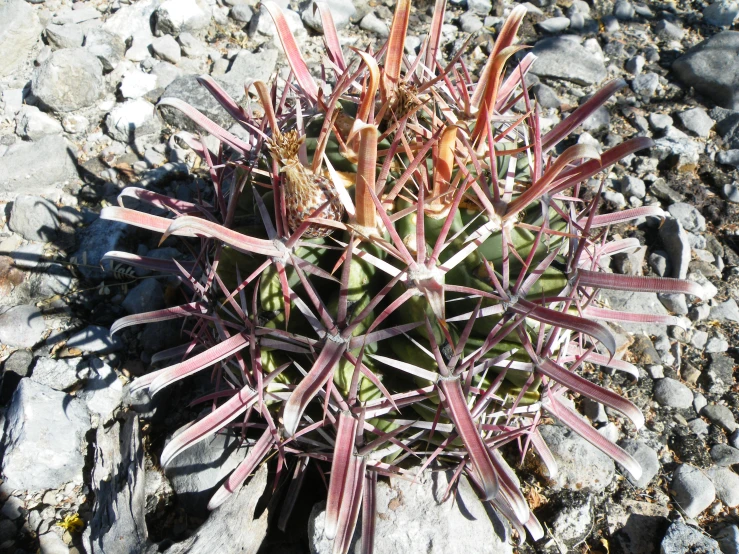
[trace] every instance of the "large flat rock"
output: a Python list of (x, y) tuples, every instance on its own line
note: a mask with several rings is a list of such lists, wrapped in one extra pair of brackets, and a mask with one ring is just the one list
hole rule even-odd
[(64, 138), (57, 135), (45, 137), (36, 142), (25, 142), (14, 146), (5, 155), (0, 158), (0, 201), (11, 201), (21, 192), (25, 194), (43, 196), (51, 194), (61, 188), (66, 182), (77, 178), (75, 159), (70, 147)]

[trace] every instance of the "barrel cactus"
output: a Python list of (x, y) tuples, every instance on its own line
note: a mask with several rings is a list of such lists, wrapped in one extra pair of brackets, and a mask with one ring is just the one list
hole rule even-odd
[[(237, 428), (251, 449), (209, 502), (212, 509), (222, 503), (273, 453), (278, 472), (291, 479), (280, 523), (284, 527), (310, 461), (329, 474), (325, 530), (337, 553), (347, 552), (360, 512), (364, 552), (372, 552), (375, 488), (378, 476), (416, 475), (427, 468), (455, 470), (453, 483), (464, 473), (481, 496), (509, 519), (521, 537), (541, 538), (543, 530), (525, 502), (510, 464), (514, 447), (524, 456), (531, 448), (551, 474), (557, 466), (537, 427), (545, 416), (559, 420), (638, 477), (641, 468), (631, 456), (599, 434), (564, 399), (573, 392), (622, 412), (639, 429), (644, 417), (631, 401), (582, 377), (580, 369), (587, 362), (638, 375), (635, 367), (614, 357), (616, 342), (604, 321), (636, 321), (678, 325), (678, 317), (616, 312), (598, 303), (599, 288), (701, 295), (698, 284), (672, 279), (617, 275), (606, 271), (608, 256), (640, 246), (634, 239), (610, 239), (609, 226), (638, 218), (662, 216), (661, 209), (651, 206), (599, 214), (599, 194), (584, 196), (587, 181), (620, 158), (650, 146), (649, 138), (630, 139), (602, 153), (587, 144), (562, 147), (562, 140), (626, 83), (613, 80), (545, 134), (524, 78), (536, 59), (514, 43), (526, 8), (512, 9), (477, 80), (469, 73), (461, 52), (441, 63), (440, 39), (446, 0), (437, 0), (428, 39), (416, 57), (406, 57), (403, 50), (411, 8), (410, 0), (399, 1), (386, 45), (378, 51), (342, 51), (329, 11), (318, 2), (327, 55), (321, 71), (309, 70), (277, 4), (265, 1), (292, 71), (287, 81), (245, 84), (255, 101), (240, 107), (207, 75), (199, 79), (244, 130), (237, 137), (180, 100), (164, 98), (159, 103), (182, 111), (222, 145), (212, 152), (200, 136), (184, 135), (190, 146), (201, 156), (213, 186), (194, 204), (135, 187), (124, 189), (117, 207), (105, 207), (101, 216), (182, 239), (195, 257), (188, 263), (110, 252), (106, 259), (178, 275), (187, 303), (154, 312), (125, 317), (112, 328), (183, 317), (190, 341), (156, 356), (154, 360), (183, 360), (136, 379), (133, 388), (147, 387), (151, 393), (212, 367), (212, 411), (177, 435), (163, 450), (162, 465), (193, 444), (230, 427)], [(128, 197), (169, 212), (159, 217), (123, 207)]]

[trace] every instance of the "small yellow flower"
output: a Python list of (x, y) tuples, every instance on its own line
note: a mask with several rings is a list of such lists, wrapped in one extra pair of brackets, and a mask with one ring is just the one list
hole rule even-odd
[(61, 527), (67, 531), (71, 533), (76, 533), (80, 532), (84, 528), (85, 524), (83, 520), (78, 513), (74, 513), (65, 516), (63, 520), (56, 524)]

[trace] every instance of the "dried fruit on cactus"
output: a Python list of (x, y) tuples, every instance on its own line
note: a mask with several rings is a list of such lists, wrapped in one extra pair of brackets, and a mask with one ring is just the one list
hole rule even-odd
[(182, 282), (183, 305), (118, 320), (113, 332), (132, 324), (187, 317), (189, 342), (155, 357), (159, 361), (184, 355), (183, 361), (152, 372), (133, 383), (152, 392), (213, 366), (212, 411), (169, 442), (162, 455), (162, 464), (215, 432), (234, 427), (251, 445), (248, 455), (210, 501), (215, 508), (275, 451), (278, 471), (293, 475), (280, 525), (285, 525), (309, 460), (330, 471), (325, 534), (334, 540), (334, 552), (346, 552), (361, 510), (365, 552), (372, 550), (374, 487), (378, 476), (413, 475), (428, 468), (450, 468), (467, 475), (481, 496), (509, 519), (522, 537), (543, 535), (508, 466), (512, 446), (519, 445), (522, 457), (530, 446), (552, 472), (557, 468), (537, 428), (545, 414), (560, 420), (638, 477), (641, 468), (631, 456), (599, 434), (562, 399), (572, 391), (624, 413), (638, 429), (644, 423), (640, 411), (627, 399), (583, 378), (579, 370), (587, 362), (638, 375), (634, 366), (614, 358), (615, 341), (604, 321), (636, 321), (675, 324), (680, 320), (670, 316), (620, 313), (598, 305), (599, 288), (701, 295), (700, 286), (681, 280), (614, 275), (601, 270), (605, 257), (640, 246), (634, 239), (610, 239), (609, 226), (641, 217), (663, 215), (652, 206), (599, 215), (599, 195), (583, 201), (583, 183), (618, 160), (651, 144), (645, 137), (629, 140), (601, 154), (585, 144), (556, 150), (565, 137), (624, 85), (614, 80), (544, 135), (537, 108), (523, 81), (535, 58), (529, 53), (505, 75), (525, 8), (516, 6), (504, 24), (478, 81), (473, 81), (460, 53), (443, 66), (437, 61), (445, 1), (437, 1), (428, 41), (416, 59), (404, 59), (403, 50), (411, 4), (405, 0), (398, 3), (388, 43), (377, 53), (354, 50), (357, 59), (346, 61), (328, 11), (319, 2), (328, 57), (322, 72), (327, 82), (317, 83), (298, 50), (278, 6), (266, 1), (293, 74), (282, 86), (253, 83), (264, 116), (236, 104), (210, 77), (200, 80), (244, 129), (248, 138), (241, 140), (177, 99), (160, 101), (181, 110), (222, 143), (220, 151), (211, 153), (201, 139), (189, 135), (190, 145), (206, 163), (213, 186), (196, 205), (133, 187), (121, 194), (168, 210), (170, 217), (153, 216), (121, 207), (105, 208), (101, 217), (127, 222), (169, 236), (180, 236), (197, 255), (188, 265), (113, 252), (106, 258), (175, 274)]

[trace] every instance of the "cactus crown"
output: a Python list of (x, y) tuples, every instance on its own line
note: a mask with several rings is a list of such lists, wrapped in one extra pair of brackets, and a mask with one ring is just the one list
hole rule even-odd
[[(511, 447), (518, 445), (522, 458), (531, 446), (552, 473), (557, 467), (537, 428), (545, 414), (555, 417), (638, 476), (641, 468), (628, 454), (599, 434), (562, 399), (571, 390), (624, 413), (638, 429), (644, 418), (632, 402), (583, 378), (577, 371), (586, 361), (638, 375), (635, 367), (614, 357), (615, 339), (603, 321), (647, 321), (676, 324), (677, 317), (618, 313), (596, 303), (599, 288), (702, 294), (697, 284), (677, 280), (615, 275), (602, 271), (603, 258), (639, 246), (633, 239), (609, 240), (608, 226), (640, 217), (663, 215), (659, 208), (645, 207), (598, 215), (599, 199), (581, 200), (582, 183), (624, 156), (651, 145), (648, 138), (631, 139), (603, 153), (583, 144), (556, 150), (564, 138), (626, 83), (613, 80), (548, 132), (542, 133), (537, 105), (529, 96), (524, 77), (536, 58), (529, 53), (505, 76), (506, 62), (522, 48), (513, 44), (526, 8), (513, 8), (476, 82), (459, 52), (443, 67), (438, 58), (445, 0), (437, 0), (428, 40), (414, 59), (402, 55), (411, 3), (400, 0), (386, 45), (376, 53), (354, 50), (357, 59), (346, 61), (328, 10), (319, 3), (327, 52), (319, 85), (305, 63), (277, 4), (265, 1), (292, 70), (283, 86), (251, 83), (265, 114), (238, 105), (207, 75), (199, 80), (244, 129), (241, 139), (175, 98), (159, 102), (180, 109), (223, 144), (213, 153), (198, 136), (182, 135), (205, 162), (213, 186), (198, 203), (189, 203), (133, 186), (123, 191), (119, 207), (104, 208), (102, 216), (182, 239), (196, 255), (188, 265), (111, 251), (106, 258), (179, 276), (184, 304), (119, 320), (111, 330), (162, 319), (187, 318), (188, 342), (153, 359), (182, 359), (137, 380), (132, 386), (156, 391), (211, 366), (215, 392), (204, 398), (214, 409), (174, 438), (162, 452), (163, 465), (187, 447), (230, 426), (252, 445), (247, 456), (211, 500), (211, 508), (221, 503), (274, 451), (280, 474), (298, 456), (280, 524), (285, 525), (309, 460), (331, 468), (325, 532), (340, 553), (347, 552), (361, 506), (364, 550), (372, 551), (374, 488), (378, 476), (413, 475), (429, 467), (455, 469), (455, 481), (465, 473), (481, 496), (509, 519), (521, 536), (542, 537), (542, 528), (527, 506), (508, 461)], [(122, 207), (127, 196), (169, 211), (165, 218)]]

